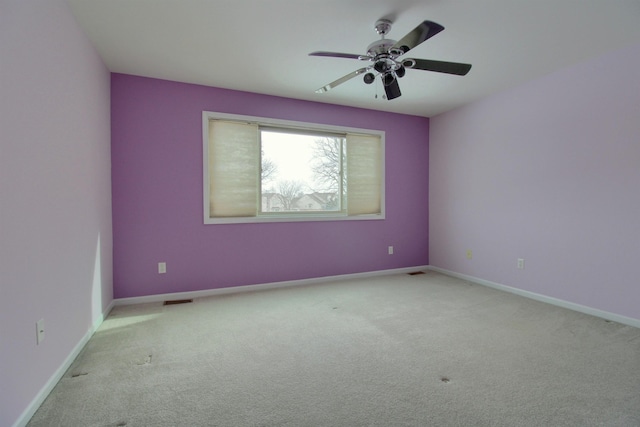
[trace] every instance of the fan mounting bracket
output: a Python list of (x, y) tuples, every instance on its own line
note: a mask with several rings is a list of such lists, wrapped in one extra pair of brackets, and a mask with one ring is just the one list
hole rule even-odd
[(374, 29), (375, 29), (377, 33), (383, 37), (390, 31), (392, 26), (392, 22), (390, 20), (386, 19), (378, 19), (380, 20), (376, 21)]

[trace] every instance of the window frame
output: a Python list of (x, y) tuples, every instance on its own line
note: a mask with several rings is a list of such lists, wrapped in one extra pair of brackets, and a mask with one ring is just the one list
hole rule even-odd
[[(278, 119), (207, 111), (203, 111), (202, 115), (203, 145), (203, 216), (205, 225), (212, 224), (270, 223), (279, 222), (300, 222), (384, 220), (386, 216), (385, 211), (385, 132), (380, 130), (366, 129)], [(260, 209), (262, 193), (258, 190), (257, 211), (255, 216), (245, 217), (210, 217), (209, 212), (210, 179), (209, 174), (209, 120), (222, 120), (249, 123), (266, 129), (275, 128), (304, 134), (308, 133), (329, 134), (345, 136), (351, 134), (380, 137), (380, 213), (370, 214), (348, 215), (345, 211), (323, 212), (285, 212), (280, 214), (276, 212), (262, 213)], [(260, 176), (255, 177), (260, 182)], [(262, 188), (260, 183), (258, 189)]]

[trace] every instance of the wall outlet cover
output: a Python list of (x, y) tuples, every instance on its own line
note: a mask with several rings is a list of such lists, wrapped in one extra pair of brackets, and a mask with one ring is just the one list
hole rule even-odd
[(44, 340), (45, 336), (45, 334), (44, 319), (40, 319), (40, 320), (36, 322), (36, 340), (37, 338), (36, 344), (39, 345)]

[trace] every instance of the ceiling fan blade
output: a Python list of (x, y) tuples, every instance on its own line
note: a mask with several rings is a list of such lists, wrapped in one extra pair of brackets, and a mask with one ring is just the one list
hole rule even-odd
[(397, 78), (393, 78), (393, 80), (388, 84), (383, 84), (387, 100), (391, 100), (397, 98), (401, 96), (401, 92), (399, 87), (398, 80)]
[(360, 55), (345, 53), (334, 52), (320, 51), (309, 53), (309, 56), (332, 57), (363, 60), (368, 60), (373, 59), (366, 55)]
[(392, 47), (390, 50), (399, 50), (405, 53), (414, 48), (426, 40), (444, 30), (443, 26), (434, 22), (425, 20), (413, 30), (397, 42)]
[(406, 59), (402, 63), (406, 68), (452, 74), (464, 76), (468, 73), (472, 66), (471, 64), (458, 63), (452, 62), (418, 59)]
[(366, 72), (366, 71), (372, 67), (366, 67), (357, 70), (346, 75), (320, 88), (315, 91), (317, 93), (324, 93), (349, 80), (357, 76)]

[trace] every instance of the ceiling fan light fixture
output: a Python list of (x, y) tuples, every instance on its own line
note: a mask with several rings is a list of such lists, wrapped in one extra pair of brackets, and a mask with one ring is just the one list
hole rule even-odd
[(374, 74), (372, 73), (366, 73), (363, 79), (365, 84), (370, 84), (374, 82), (375, 78)]
[(393, 78), (393, 75), (392, 75), (388, 85), (386, 84), (384, 85), (384, 89), (387, 101), (388, 100), (392, 100), (401, 96), (401, 93), (398, 82), (396, 78)]
[(382, 75), (382, 80), (384, 85), (387, 86), (391, 85), (395, 80), (395, 75), (394, 77), (393, 73), (386, 73)]

